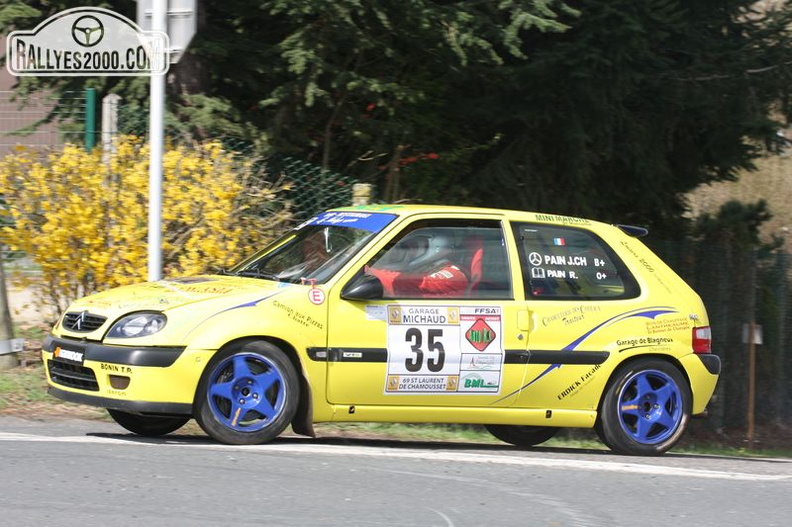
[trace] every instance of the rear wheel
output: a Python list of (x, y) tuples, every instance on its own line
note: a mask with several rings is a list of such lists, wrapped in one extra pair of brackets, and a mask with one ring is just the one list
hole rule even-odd
[(527, 426), (517, 425), (485, 425), (485, 428), (494, 436), (504, 442), (521, 447), (531, 447), (545, 442), (555, 436), (559, 429), (558, 427)]
[(108, 413), (115, 422), (127, 430), (139, 435), (149, 437), (157, 437), (168, 434), (177, 430), (183, 426), (189, 421), (190, 417), (164, 416), (135, 414), (118, 410), (108, 409)]
[(606, 445), (614, 451), (622, 454), (650, 456), (663, 454), (677, 443), (685, 430), (691, 410), (691, 398), (689, 385), (680, 371), (668, 362), (657, 359), (648, 358), (632, 361), (616, 371), (603, 399), (596, 428), (599, 436)]
[(235, 345), (217, 353), (207, 366), (199, 384), (195, 404), (195, 417), (202, 429), (215, 440), (225, 443), (242, 445), (264, 443), (277, 437), (290, 423), (296, 412), (299, 392), (297, 372), (286, 355), (273, 344), (262, 341), (252, 341)]

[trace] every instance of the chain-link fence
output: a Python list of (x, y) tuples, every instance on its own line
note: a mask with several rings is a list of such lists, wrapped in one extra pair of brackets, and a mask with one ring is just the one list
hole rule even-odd
[[(102, 141), (117, 134), (129, 134), (145, 137), (148, 133), (148, 116), (144, 109), (120, 101), (102, 106), (102, 101), (94, 101), (88, 92), (66, 92), (57, 99), (43, 95), (18, 96), (14, 91), (0, 92), (0, 156), (7, 154), (17, 146), (46, 149), (69, 143), (101, 145)], [(281, 181), (290, 187), (283, 197), (288, 200), (296, 221), (303, 221), (321, 210), (351, 204), (353, 186), (356, 180), (297, 158), (259, 152), (250, 141), (232, 137), (218, 138), (231, 151), (242, 157), (260, 157), (263, 161), (259, 164), (262, 174), (273, 181)], [(173, 144), (191, 140), (171, 133), (167, 139)], [(111, 123), (112, 129), (103, 130), (99, 123)], [(115, 112), (114, 116), (101, 116), (102, 110)]]
[[(7, 154), (17, 146), (42, 148), (53, 147), (69, 142), (84, 142), (86, 114), (86, 97), (84, 92), (66, 92), (57, 99), (39, 95), (21, 96), (12, 91), (0, 91), (0, 156)], [(60, 108), (69, 108), (68, 118), (59, 112)]]

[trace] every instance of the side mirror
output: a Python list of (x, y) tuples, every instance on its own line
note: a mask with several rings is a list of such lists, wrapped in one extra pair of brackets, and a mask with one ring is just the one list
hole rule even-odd
[(363, 274), (354, 278), (348, 283), (344, 287), (341, 292), (341, 298), (348, 300), (375, 300), (382, 299), (384, 295), (384, 289), (382, 283), (376, 276)]

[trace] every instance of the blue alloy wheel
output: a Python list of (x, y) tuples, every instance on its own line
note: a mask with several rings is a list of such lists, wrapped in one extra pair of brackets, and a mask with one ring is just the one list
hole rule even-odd
[(595, 427), (597, 434), (604, 443), (615, 452), (630, 455), (659, 455), (670, 449), (678, 442), (685, 430), (691, 412), (692, 400), (688, 381), (676, 366), (664, 360), (650, 357), (635, 359), (618, 368), (612, 376), (600, 405), (598, 418)]
[(195, 417), (201, 427), (212, 437), (221, 442), (232, 444), (256, 444), (266, 442), (278, 436), (290, 423), (296, 412), (298, 395), (298, 379), (293, 364), (280, 349), (270, 343), (261, 341), (248, 341), (220, 351), (207, 366), (197, 392)]
[(272, 423), (273, 419), (283, 410), (285, 395), (283, 376), (276, 366), (261, 356), (249, 353), (240, 353), (226, 359), (214, 368), (209, 387), (208, 395), (211, 409), (218, 421), (230, 429), (242, 432), (260, 430)]
[(672, 435), (681, 422), (683, 413), (680, 389), (670, 377), (661, 371), (651, 370), (639, 372), (630, 377), (623, 386), (619, 395), (619, 405), (622, 429), (639, 443), (654, 444), (663, 441)]

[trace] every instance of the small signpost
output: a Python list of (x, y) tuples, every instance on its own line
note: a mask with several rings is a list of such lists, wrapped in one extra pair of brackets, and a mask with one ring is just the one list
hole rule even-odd
[[(170, 64), (176, 64), (183, 54), (197, 30), (196, 0), (165, 0), (166, 12), (165, 28), (163, 30), (169, 35), (170, 49)], [(155, 4), (155, 0), (137, 0), (137, 7), (136, 22), (143, 30), (152, 30)]]
[[(150, 102), (150, 125), (149, 129), (150, 155), (149, 184), (148, 251), (148, 281), (159, 281), (162, 276), (161, 226), (162, 208), (162, 162), (164, 150), (165, 75), (151, 75)], [(163, 31), (169, 34), (170, 52), (170, 61), (173, 65), (178, 62), (196, 31), (197, 22), (196, 9), (196, 0), (137, 0), (137, 23), (140, 27), (155, 31)]]
[(749, 324), (743, 325), (743, 343), (748, 345), (749, 358), (748, 385), (748, 394), (747, 437), (749, 448), (752, 448), (754, 439), (755, 417), (755, 397), (756, 355), (756, 345), (763, 344), (762, 326), (757, 324), (752, 319)]

